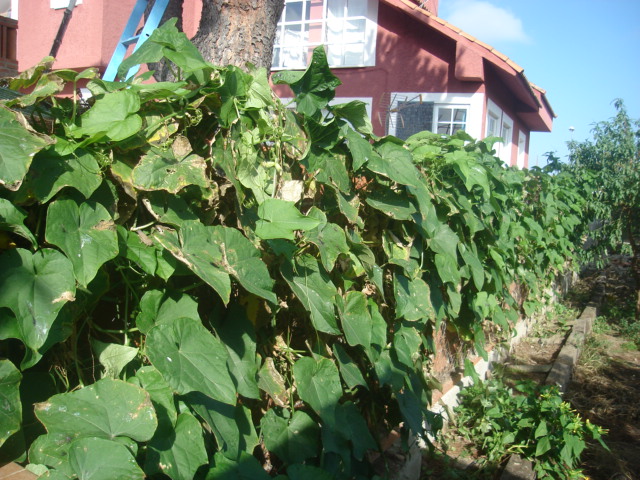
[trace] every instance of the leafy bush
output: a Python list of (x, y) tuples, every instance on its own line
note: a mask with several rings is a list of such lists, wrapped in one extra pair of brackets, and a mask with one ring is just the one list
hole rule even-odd
[(581, 478), (581, 471), (577, 468), (581, 454), (586, 445), (585, 440), (596, 439), (607, 449), (601, 438), (605, 430), (582, 419), (560, 395), (556, 386), (540, 386), (530, 381), (520, 382), (516, 387), (519, 393), (514, 393), (502, 380), (492, 379), (484, 382), (478, 381), (460, 393), (460, 405), (455, 408), (457, 429), (461, 435), (474, 443), (490, 465), (499, 464), (511, 454), (518, 454), (532, 461), (538, 478), (570, 479)]
[[(168, 58), (176, 73), (177, 82), (144, 84), (147, 74), (128, 82), (103, 82), (94, 71), (50, 71), (46, 62), (10, 82), (13, 89), (29, 88), (31, 93), (0, 105), (0, 228), (5, 236), (0, 259), (0, 379), (6, 412), (0, 431), (3, 459), (26, 459), (47, 478), (270, 478), (373, 478), (369, 455), (393, 427), (422, 436), (427, 425), (436, 430), (440, 421), (428, 410), (431, 388), (437, 384), (428, 371), (437, 332), (447, 330), (484, 355), (485, 328), (507, 334), (519, 310), (508, 289), (515, 280), (535, 291), (561, 269), (572, 252), (570, 233), (579, 221), (579, 201), (565, 200), (572, 190), (541, 170), (526, 172), (504, 168), (491, 149), (492, 139), (477, 143), (461, 131), (452, 137), (422, 132), (405, 143), (394, 137), (376, 138), (362, 102), (331, 105), (339, 80), (330, 73), (322, 48), (316, 51), (307, 72), (279, 72), (272, 79), (292, 87), (297, 108), (288, 110), (271, 92), (265, 72), (208, 65), (170, 22), (161, 28), (121, 67)], [(57, 98), (67, 84), (74, 87), (84, 79), (93, 96), (87, 106), (77, 97)]]

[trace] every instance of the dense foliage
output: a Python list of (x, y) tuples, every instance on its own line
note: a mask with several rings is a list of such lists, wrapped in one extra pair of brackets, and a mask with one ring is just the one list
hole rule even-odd
[[(284, 107), (271, 91), (265, 72), (206, 64), (186, 38), (169, 23), (158, 30), (121, 68), (166, 57), (174, 66), (177, 82), (145, 84), (145, 76), (123, 84), (98, 80), (95, 70), (49, 72), (44, 63), (11, 82), (12, 88), (32, 88), (30, 93), (0, 106), (0, 227), (4, 236), (0, 260), (0, 370), (2, 404), (0, 436), (3, 458), (26, 460), (47, 479), (155, 478), (307, 478), (370, 478), (380, 442), (393, 427), (419, 435), (439, 424), (428, 408), (435, 381), (428, 369), (438, 335), (447, 332), (484, 355), (485, 330), (507, 334), (521, 309), (508, 292), (516, 280), (534, 292), (549, 282), (572, 254), (572, 233), (579, 222), (580, 203), (566, 177), (506, 168), (493, 155), (491, 138), (477, 143), (461, 131), (452, 137), (422, 132), (405, 143), (394, 137), (375, 138), (363, 103), (330, 104), (339, 80), (330, 73), (321, 48), (305, 72), (278, 72), (272, 80), (291, 86), (296, 106)], [(54, 96), (82, 79), (89, 79), (90, 102)], [(378, 473), (385, 475), (384, 457), (379, 457)], [(532, 294), (524, 309), (534, 308)]]
[(587, 261), (603, 262), (608, 255), (618, 253), (630, 254), (632, 258), (632, 271), (636, 286), (636, 320), (640, 322), (640, 121), (630, 118), (621, 100), (616, 100), (615, 105), (617, 113), (612, 119), (597, 123), (593, 130), (593, 140), (569, 143), (570, 155), (570, 164), (566, 170), (575, 177), (581, 188), (588, 192), (585, 217), (591, 220), (589, 235), (590, 241), (585, 253)]
[(528, 380), (517, 384), (515, 393), (502, 380), (494, 379), (483, 382), (476, 378), (476, 383), (460, 392), (460, 404), (455, 410), (458, 430), (462, 436), (474, 443), (490, 465), (498, 465), (511, 454), (517, 454), (532, 461), (538, 478), (568, 479), (583, 478), (582, 472), (578, 468), (580, 456), (586, 446), (586, 440), (596, 439), (607, 449), (601, 438), (605, 430), (582, 419), (561, 396), (556, 386), (540, 386)]

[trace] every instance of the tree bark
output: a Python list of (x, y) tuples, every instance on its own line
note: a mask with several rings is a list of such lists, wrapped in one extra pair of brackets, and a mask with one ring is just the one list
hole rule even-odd
[(244, 68), (248, 62), (256, 66), (270, 69), (277, 24), (284, 5), (284, 0), (203, 0), (203, 9), (198, 32), (194, 38), (193, 42), (206, 60), (217, 65), (234, 65)]

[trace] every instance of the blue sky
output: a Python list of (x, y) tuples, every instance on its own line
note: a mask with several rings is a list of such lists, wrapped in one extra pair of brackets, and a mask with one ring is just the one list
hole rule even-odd
[[(640, 0), (439, 0), (439, 16), (496, 48), (522, 67), (529, 81), (543, 88), (556, 114), (552, 133), (534, 133), (531, 140), (529, 166), (546, 164), (545, 152), (553, 151), (565, 160), (567, 154), (566, 142), (572, 138), (581, 141), (591, 137), (592, 124), (610, 118), (616, 113), (612, 103), (615, 98), (623, 98), (631, 118), (640, 118)], [(570, 127), (575, 129), (571, 134)]]

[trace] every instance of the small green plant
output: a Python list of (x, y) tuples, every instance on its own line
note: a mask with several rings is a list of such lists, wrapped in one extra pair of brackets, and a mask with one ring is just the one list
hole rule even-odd
[(580, 456), (586, 445), (585, 441), (591, 438), (598, 441), (607, 449), (601, 437), (605, 432), (602, 428), (583, 420), (562, 398), (556, 386), (541, 386), (529, 381), (518, 383), (516, 388), (520, 394), (512, 392), (499, 378), (483, 382), (479, 381), (462, 391), (460, 405), (455, 409), (458, 432), (464, 437), (475, 443), (480, 452), (486, 456), (486, 464), (495, 466), (512, 454), (518, 454), (532, 461), (538, 478), (571, 479), (583, 477), (578, 467)]

